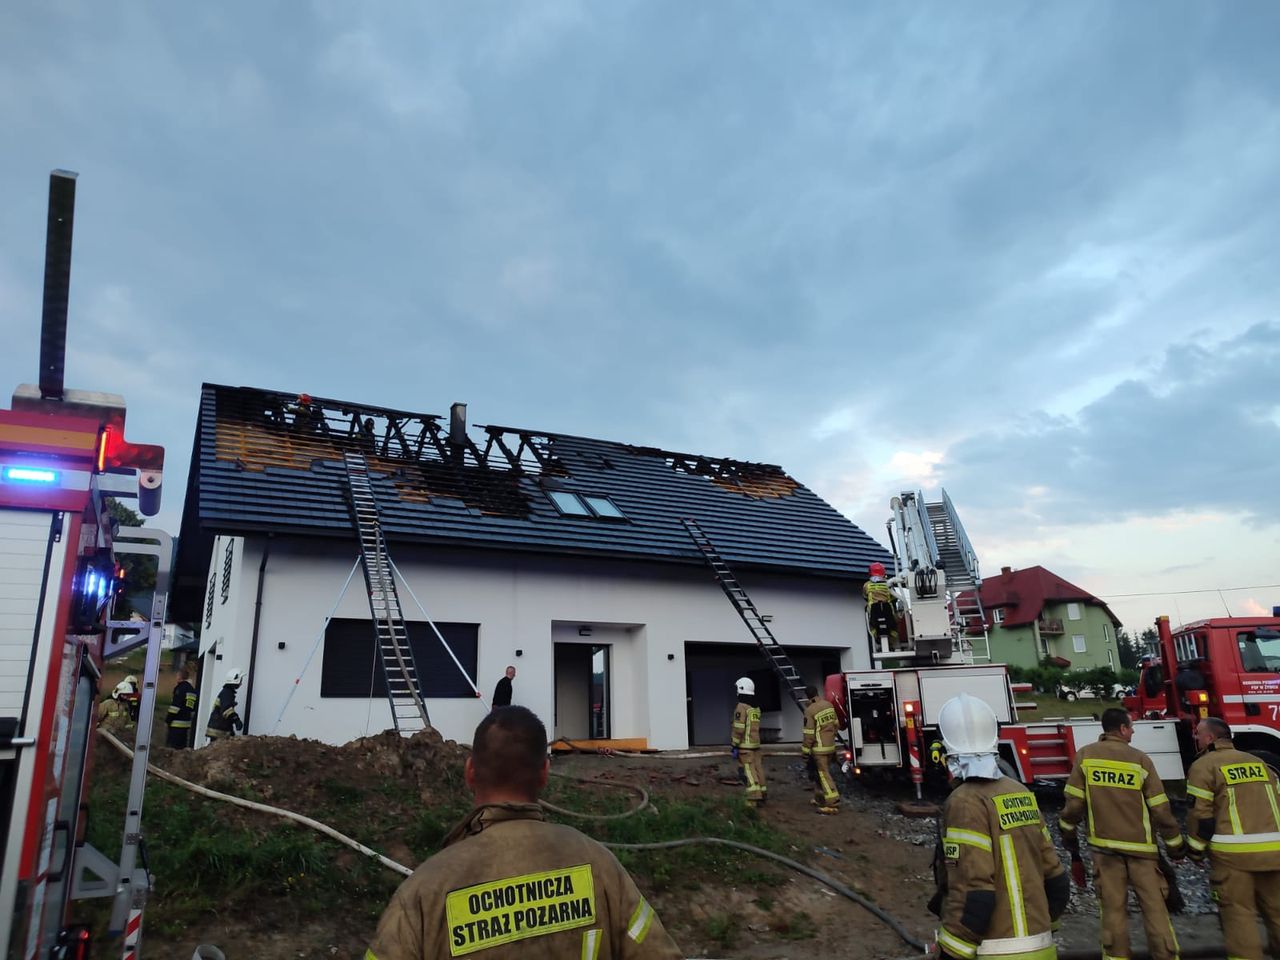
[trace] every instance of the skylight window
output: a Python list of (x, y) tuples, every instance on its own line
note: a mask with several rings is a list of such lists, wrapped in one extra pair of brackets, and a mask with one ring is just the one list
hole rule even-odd
[(548, 490), (546, 494), (561, 515), (609, 520), (627, 520), (626, 516), (609, 497), (597, 494), (579, 494), (561, 490)]
[(565, 515), (589, 517), (593, 514), (576, 494), (564, 491), (547, 491), (547, 495), (560, 512)]
[(618, 507), (608, 498), (603, 496), (585, 495), (583, 499), (596, 516), (615, 519), (625, 519), (624, 515)]

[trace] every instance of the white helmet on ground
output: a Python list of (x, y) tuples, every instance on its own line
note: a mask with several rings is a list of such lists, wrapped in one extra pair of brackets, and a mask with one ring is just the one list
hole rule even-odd
[(755, 684), (749, 677), (741, 677), (736, 682), (736, 692), (741, 695), (755, 695)]
[(235, 686), (239, 686), (243, 681), (245, 672), (238, 668), (233, 668), (226, 674), (225, 684)]
[(944, 703), (939, 712), (938, 722), (939, 732), (949, 755), (970, 755), (995, 753), (997, 749), (998, 733), (998, 721), (991, 707), (984, 701), (968, 694), (962, 693)]

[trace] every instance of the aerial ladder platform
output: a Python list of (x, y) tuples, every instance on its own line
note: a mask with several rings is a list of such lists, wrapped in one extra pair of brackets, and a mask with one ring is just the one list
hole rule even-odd
[(720, 586), (751, 633), (762, 655), (779, 680), (781, 686), (803, 712), (810, 702), (806, 692), (806, 685), (782, 646), (778, 642), (748, 594), (697, 522), (691, 518), (683, 518), (682, 522), (693, 542), (706, 560)]
[(358, 452), (344, 452), (344, 460), (350, 504), (358, 538), (377, 650), (395, 729), (403, 736), (410, 736), (432, 725), (421, 693), (421, 686), (395, 582), (394, 571), (383, 532), (375, 494), (372, 486), (365, 456)]
[(967, 664), (991, 661), (985, 612), (980, 601), (981, 579), (977, 557), (949, 496), (942, 489), (941, 500), (927, 503), (922, 492), (905, 491), (891, 500), (892, 517), (887, 524), (898, 572), (891, 582), (905, 601), (909, 636), (894, 649), (873, 648), (873, 659), (939, 663), (958, 659)]

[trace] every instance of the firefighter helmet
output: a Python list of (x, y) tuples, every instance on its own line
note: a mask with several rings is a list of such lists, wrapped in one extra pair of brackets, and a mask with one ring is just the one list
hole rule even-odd
[(872, 562), (869, 567), (869, 575), (873, 578), (884, 578), (886, 574), (885, 566), (879, 562)]
[(755, 684), (749, 677), (741, 677), (736, 682), (736, 692), (741, 695), (755, 695)]
[(238, 668), (233, 668), (226, 674), (225, 684), (238, 687), (243, 681), (245, 672)]
[(134, 675), (127, 675), (122, 682), (132, 685), (133, 689), (136, 691), (139, 685), (138, 678)]
[(113, 699), (120, 699), (121, 697), (130, 696), (135, 693), (135, 689), (127, 678), (117, 684), (112, 694)]
[(969, 755), (994, 753), (997, 747), (998, 733), (998, 721), (991, 707), (984, 701), (965, 693), (962, 693), (943, 704), (938, 716), (939, 731), (948, 755)]

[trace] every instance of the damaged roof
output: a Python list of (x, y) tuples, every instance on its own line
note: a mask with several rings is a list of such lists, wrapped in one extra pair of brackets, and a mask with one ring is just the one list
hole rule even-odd
[[(777, 466), (686, 454), (604, 440), (495, 426), (468, 427), (449, 418), (252, 388), (203, 385), (183, 519), (179, 570), (203, 585), (212, 535), (263, 532), (355, 538), (347, 500), (343, 454), (355, 450), (366, 456), (387, 539), (547, 553), (612, 556), (687, 563), (703, 561), (680, 520), (693, 517), (730, 563), (822, 575), (863, 577), (870, 561), (892, 562), (886, 550), (820, 498)], [(570, 508), (585, 507), (580, 515), (556, 508), (552, 493)], [(596, 498), (594, 511), (583, 498)], [(609, 502), (622, 517), (610, 516)]]

